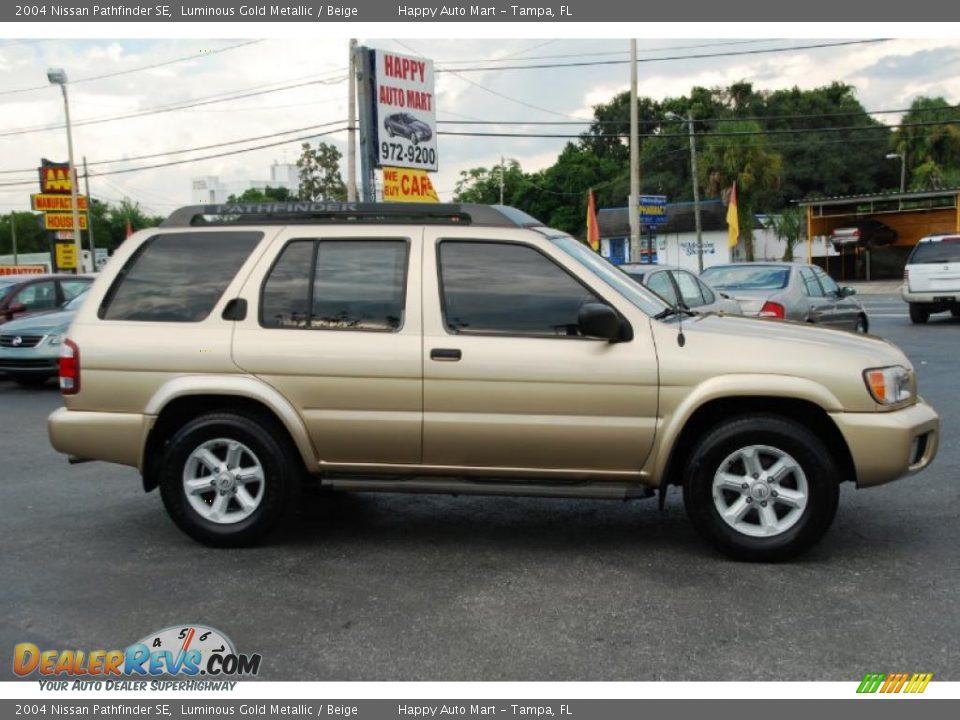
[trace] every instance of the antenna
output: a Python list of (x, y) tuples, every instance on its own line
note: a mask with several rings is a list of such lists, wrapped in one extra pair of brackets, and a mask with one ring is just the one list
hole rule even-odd
[[(679, 347), (684, 347), (686, 341), (682, 326), (685, 307), (682, 297), (679, 280), (677, 283), (678, 323), (678, 332), (677, 341)], [(677, 253), (676, 264), (679, 278), (680, 262), (680, 254), (681, 250), (680, 235), (678, 230), (677, 235)]]

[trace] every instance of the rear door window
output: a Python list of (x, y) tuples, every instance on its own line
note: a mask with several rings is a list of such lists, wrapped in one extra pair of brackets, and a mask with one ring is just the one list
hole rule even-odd
[(676, 305), (678, 302), (677, 292), (668, 272), (666, 271), (661, 271), (649, 275), (646, 283), (647, 287), (655, 292), (659, 295), (671, 305)]
[(672, 271), (678, 286), (683, 302), (688, 308), (692, 308), (702, 306), (707, 302), (705, 298), (702, 294), (701, 287), (694, 276), (682, 270)]
[(129, 259), (108, 291), (99, 309), (100, 319), (163, 322), (200, 322), (208, 316), (240, 268), (263, 237), (261, 232), (218, 231), (172, 233), (153, 236), (144, 242)]
[(805, 294), (810, 297), (825, 297), (824, 291), (812, 270), (806, 267), (800, 269), (800, 275), (802, 282), (802, 287)]

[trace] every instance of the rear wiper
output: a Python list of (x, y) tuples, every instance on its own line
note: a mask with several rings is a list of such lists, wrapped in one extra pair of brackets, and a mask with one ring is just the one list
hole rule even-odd
[(685, 307), (677, 306), (671, 306), (654, 315), (653, 319), (658, 320), (662, 320), (675, 315), (695, 316), (697, 313)]

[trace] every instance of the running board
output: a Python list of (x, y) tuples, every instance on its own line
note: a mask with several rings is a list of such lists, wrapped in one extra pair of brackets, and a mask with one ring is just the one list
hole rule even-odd
[(428, 477), (396, 478), (327, 476), (323, 478), (322, 485), (335, 490), (362, 492), (383, 492), (467, 495), (491, 495), (541, 497), (615, 499), (626, 500), (653, 497), (656, 492), (652, 489), (643, 485), (607, 482), (580, 484), (544, 484), (525, 482), (484, 482), (453, 478), (432, 478)]

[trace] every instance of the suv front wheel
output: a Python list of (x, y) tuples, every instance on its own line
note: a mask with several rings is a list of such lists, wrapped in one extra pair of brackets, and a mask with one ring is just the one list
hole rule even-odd
[(282, 517), (299, 479), (296, 473), (300, 460), (267, 422), (259, 418), (226, 412), (218, 412), (201, 416), (188, 423), (175, 434), (165, 450), (160, 475), (161, 496), (168, 513), (180, 529), (199, 542), (216, 547), (244, 546), (254, 544), (273, 528)]
[(782, 561), (798, 555), (816, 543), (831, 525), (838, 503), (838, 472), (824, 443), (804, 426), (786, 418), (772, 415), (736, 417), (717, 425), (698, 442), (687, 463), (684, 481), (684, 502), (687, 513), (697, 530), (725, 554), (747, 561)]

